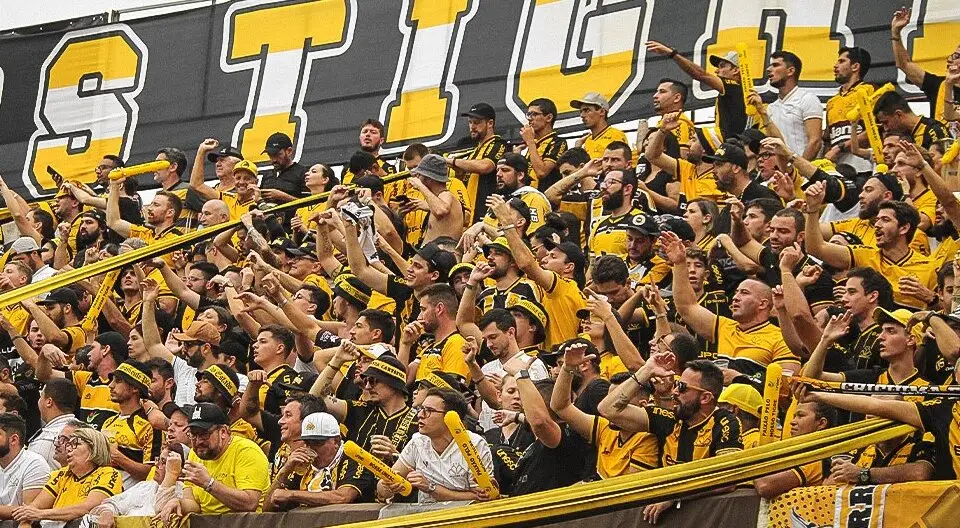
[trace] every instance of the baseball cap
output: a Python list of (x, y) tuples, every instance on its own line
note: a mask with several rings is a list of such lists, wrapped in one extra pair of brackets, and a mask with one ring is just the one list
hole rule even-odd
[(508, 297), (506, 308), (511, 311), (516, 310), (522, 312), (535, 321), (543, 328), (545, 329), (549, 321), (549, 317), (543, 305), (535, 300), (522, 297), (515, 298), (511, 303), (511, 298)]
[(214, 164), (218, 159), (226, 157), (233, 157), (243, 161), (243, 156), (239, 149), (229, 145), (224, 145), (217, 151), (208, 153), (206, 157), (207, 161)]
[(96, 221), (102, 225), (100, 226), (106, 226), (106, 221), (105, 212), (101, 210), (97, 209), (91, 209), (83, 212), (80, 216), (90, 218)]
[(258, 169), (255, 163), (247, 160), (241, 160), (236, 163), (233, 168), (233, 173), (235, 174), (240, 171), (245, 171), (250, 173), (257, 177), (258, 173)]
[(394, 356), (385, 354), (370, 364), (361, 376), (376, 379), (404, 394), (409, 394), (406, 384), (406, 371), (404, 365)]
[(641, 213), (626, 217), (624, 224), (624, 229), (636, 231), (648, 236), (658, 236), (660, 233), (660, 226), (654, 217), (646, 214)]
[(286, 253), (290, 250), (297, 248), (296, 243), (292, 240), (286, 237), (277, 238), (270, 242), (270, 246), (272, 250)]
[(112, 374), (123, 379), (123, 381), (137, 388), (142, 395), (149, 394), (149, 387), (152, 380), (152, 374), (146, 366), (142, 364), (135, 364), (128, 361), (123, 361)]
[(55, 304), (69, 304), (79, 316), (79, 299), (75, 291), (68, 287), (61, 287), (50, 292), (45, 299), (37, 301), (37, 304), (43, 306)]
[(483, 252), (486, 257), (490, 251), (488, 250), (495, 248), (502, 251), (512, 255), (512, 252), (509, 246), (507, 239), (504, 237), (497, 237), (497, 238), (483, 246)]
[(293, 147), (292, 142), (289, 136), (281, 132), (275, 132), (268, 137), (263, 152), (273, 155), (284, 149)]
[(221, 337), (219, 330), (210, 323), (205, 321), (194, 320), (190, 325), (185, 332), (172, 333), (172, 337), (182, 342), (201, 342), (219, 346)]
[(528, 173), (529, 169), (529, 164), (526, 158), (520, 154), (512, 152), (508, 152), (501, 157), (496, 164), (504, 164), (520, 172)]
[(369, 345), (357, 345), (358, 350), (364, 355), (374, 360), (378, 359), (385, 354), (389, 354), (394, 355), (391, 346), (384, 343), (374, 343)]
[(721, 61), (725, 61), (730, 63), (734, 65), (735, 67), (739, 67), (739, 56), (737, 52), (732, 50), (721, 56), (717, 55), (710, 55), (709, 60), (710, 64), (715, 67), (719, 67)]
[(743, 149), (730, 143), (725, 143), (716, 149), (713, 155), (704, 156), (704, 160), (712, 163), (723, 162), (729, 162), (735, 165), (739, 166), (745, 170), (748, 164), (747, 157)]
[(228, 420), (226, 414), (220, 407), (215, 404), (207, 402), (204, 402), (195, 404), (192, 410), (188, 424), (188, 427), (193, 428), (210, 429), (217, 426), (224, 426), (228, 425)]
[(114, 331), (108, 331), (98, 335), (94, 340), (102, 346), (109, 346), (111, 350), (115, 353), (115, 357), (125, 358), (129, 356), (128, 341), (121, 333)]
[(887, 190), (891, 192), (893, 201), (898, 201), (902, 200), (904, 195), (902, 187), (896, 175), (890, 171), (885, 173), (877, 173), (873, 174), (873, 177), (879, 180)]
[(482, 102), (473, 105), (469, 110), (461, 114), (461, 117), (469, 117), (482, 119), (495, 120), (496, 116), (495, 111), (491, 105)]
[(351, 274), (344, 273), (337, 276), (334, 281), (333, 291), (334, 295), (343, 298), (355, 306), (366, 307), (370, 301), (372, 291), (370, 287), (355, 276)]
[(25, 236), (21, 236), (12, 243), (10, 250), (13, 254), (22, 254), (34, 252), (41, 250), (38, 244), (32, 237)]
[(922, 324), (914, 324), (911, 328), (909, 325), (910, 318), (914, 314), (910, 311), (902, 308), (890, 311), (878, 306), (874, 311), (874, 319), (879, 326), (885, 323), (891, 323), (903, 326), (916, 338), (919, 344), (923, 337)]
[(232, 400), (238, 393), (240, 384), (238, 375), (233, 369), (226, 365), (212, 365), (205, 370), (197, 372), (196, 376), (198, 381), (202, 379), (207, 379), (214, 387), (218, 391), (225, 396), (227, 400)]
[(763, 404), (763, 399), (758, 390), (749, 384), (739, 383), (732, 383), (723, 389), (718, 399), (718, 403), (728, 403), (757, 418), (760, 418)]
[(304, 372), (296, 374), (297, 375), (284, 381), (278, 381), (275, 385), (277, 388), (283, 390), (289, 397), (289, 393), (296, 392), (309, 392), (318, 377), (318, 374), (309, 372)]
[(606, 97), (597, 92), (590, 92), (578, 99), (570, 100), (570, 106), (575, 109), (579, 109), (584, 105), (593, 105), (605, 110), (609, 110), (609, 102)]
[(313, 260), (319, 260), (315, 252), (315, 243), (308, 241), (297, 247), (285, 248), (285, 252), (295, 257), (302, 258), (307, 258)]
[(335, 417), (325, 412), (316, 412), (305, 417), (302, 422), (301, 429), (301, 440), (324, 440), (341, 436), (340, 431), (339, 424)]
[(449, 181), (449, 171), (446, 162), (443, 157), (436, 154), (428, 154), (421, 159), (420, 164), (409, 172), (414, 175), (420, 175), (438, 182), (445, 182)]
[(682, 241), (695, 241), (696, 237), (692, 227), (685, 219), (675, 215), (665, 214), (656, 217), (656, 221), (661, 232), (668, 231), (675, 233)]
[(581, 248), (575, 243), (567, 241), (563, 241), (558, 243), (551, 239), (546, 239), (542, 241), (546, 250), (558, 249), (565, 254), (568, 260), (574, 263), (574, 275), (577, 276), (583, 273), (586, 267), (586, 258)]
[(429, 263), (433, 269), (439, 273), (438, 281), (444, 282), (447, 280), (450, 269), (457, 263), (457, 259), (453, 253), (442, 249), (435, 242), (430, 242), (417, 251), (418, 255)]
[(449, 272), (449, 276), (452, 277), (458, 273), (462, 272), (466, 272), (468, 273), (472, 272), (475, 266), (472, 262), (460, 262), (455, 265), (451, 268)]

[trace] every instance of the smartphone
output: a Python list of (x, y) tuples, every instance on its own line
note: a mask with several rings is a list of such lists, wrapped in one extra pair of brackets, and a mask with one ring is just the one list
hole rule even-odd
[(48, 165), (46, 169), (48, 173), (59, 188), (61, 186), (64, 180), (62, 175), (55, 170), (52, 166)]

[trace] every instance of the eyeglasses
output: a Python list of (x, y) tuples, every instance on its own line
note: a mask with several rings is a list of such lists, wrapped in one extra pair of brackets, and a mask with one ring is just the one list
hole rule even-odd
[(545, 115), (545, 114), (541, 112), (529, 111), (526, 113), (526, 117), (531, 118), (533, 118)]
[(774, 156), (774, 154), (770, 152), (762, 152), (757, 155), (758, 159), (766, 159), (770, 158)]
[(445, 411), (440, 410), (431, 408), (426, 406), (422, 406), (417, 409), (417, 414), (427, 417), (434, 413), (444, 413)]
[(622, 180), (612, 179), (605, 179), (600, 183), (600, 187), (609, 187), (616, 184), (622, 184)]
[(675, 386), (679, 394), (682, 394), (691, 389), (700, 392), (710, 392), (703, 388), (687, 382), (679, 380), (675, 380)]

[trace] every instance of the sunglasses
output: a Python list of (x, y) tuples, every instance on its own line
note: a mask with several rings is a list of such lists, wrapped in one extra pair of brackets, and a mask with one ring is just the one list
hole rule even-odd
[(691, 389), (700, 392), (710, 392), (705, 389), (696, 385), (680, 380), (675, 380), (675, 386), (679, 394), (682, 394), (686, 392)]
[(381, 382), (379, 379), (367, 376), (362, 376), (359, 381), (360, 386), (365, 386), (369, 385), (371, 386), (375, 386)]

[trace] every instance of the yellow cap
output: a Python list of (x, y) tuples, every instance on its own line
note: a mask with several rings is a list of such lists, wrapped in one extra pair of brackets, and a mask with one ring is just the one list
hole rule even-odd
[(241, 160), (236, 163), (233, 168), (233, 172), (235, 173), (239, 171), (246, 171), (256, 176), (258, 175), (258, 169), (255, 163), (248, 160)]
[(735, 383), (725, 387), (717, 401), (720, 403), (729, 403), (754, 416), (760, 419), (763, 403), (763, 399), (759, 391), (749, 385), (741, 383)]
[(891, 312), (880, 307), (877, 307), (874, 312), (874, 317), (878, 325), (886, 323), (891, 323), (903, 326), (909, 330), (917, 342), (918, 347), (923, 338), (922, 324), (915, 324), (910, 328), (909, 321), (913, 313), (906, 309), (898, 309)]

